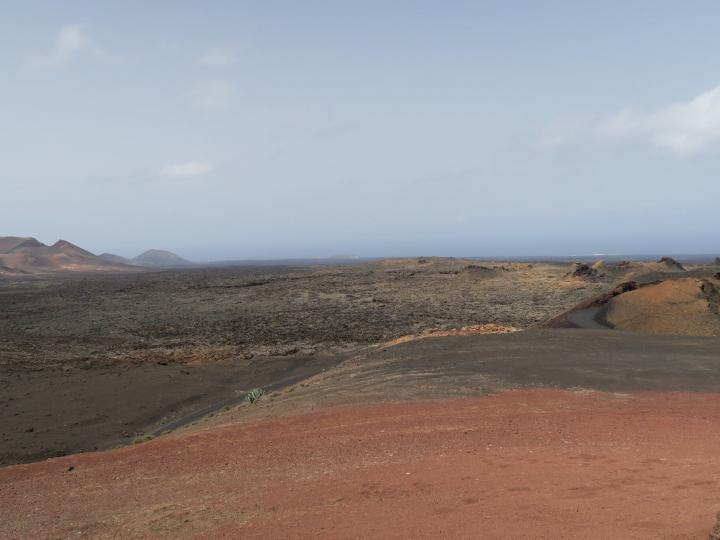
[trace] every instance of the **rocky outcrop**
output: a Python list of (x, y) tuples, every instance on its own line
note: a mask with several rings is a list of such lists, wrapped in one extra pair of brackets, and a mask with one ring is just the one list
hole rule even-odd
[(661, 264), (671, 269), (680, 270), (684, 271), (685, 269), (680, 263), (673, 258), (665, 256), (660, 258), (656, 263)]
[(573, 264), (573, 265), (569, 273), (572, 277), (581, 278), (592, 278), (597, 276), (598, 272), (596, 268), (592, 267), (585, 263), (577, 262)]

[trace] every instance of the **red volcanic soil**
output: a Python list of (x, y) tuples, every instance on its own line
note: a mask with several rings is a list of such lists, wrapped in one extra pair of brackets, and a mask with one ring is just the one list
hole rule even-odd
[(40, 538), (85, 535), (94, 537), (333, 538), (454, 538), (707, 538), (720, 508), (720, 429), (720, 395), (695, 393), (656, 393), (622, 394), (544, 390), (512, 391), (488, 397), (336, 408), (306, 415), (217, 428), (165, 438), (109, 452), (79, 455), (0, 469), (0, 538)]

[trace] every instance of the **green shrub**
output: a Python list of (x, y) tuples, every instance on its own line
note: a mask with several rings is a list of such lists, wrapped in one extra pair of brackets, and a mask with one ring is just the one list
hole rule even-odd
[(246, 394), (245, 399), (246, 400), (253, 404), (263, 395), (264, 395), (264, 391), (260, 388), (255, 388)]

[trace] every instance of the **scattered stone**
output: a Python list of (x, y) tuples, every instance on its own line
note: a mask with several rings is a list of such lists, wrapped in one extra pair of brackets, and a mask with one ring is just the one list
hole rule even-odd
[(68, 467), (67, 471), (70, 472), (74, 471), (75, 467), (71, 465), (71, 466)]

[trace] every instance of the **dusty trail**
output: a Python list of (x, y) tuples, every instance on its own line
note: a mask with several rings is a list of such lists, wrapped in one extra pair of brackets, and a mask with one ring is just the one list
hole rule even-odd
[(525, 389), (484, 397), (421, 403), (402, 403), (332, 409), (313, 414), (240, 425), (230, 425), (192, 434), (177, 435), (109, 452), (80, 455), (0, 469), (0, 537), (64, 537), (82, 534), (100, 538), (188, 537), (299, 538), (415, 537), (554, 538), (706, 538), (720, 504), (720, 453), (720, 432), (714, 428), (720, 413), (720, 394), (655, 393), (626, 394)]

